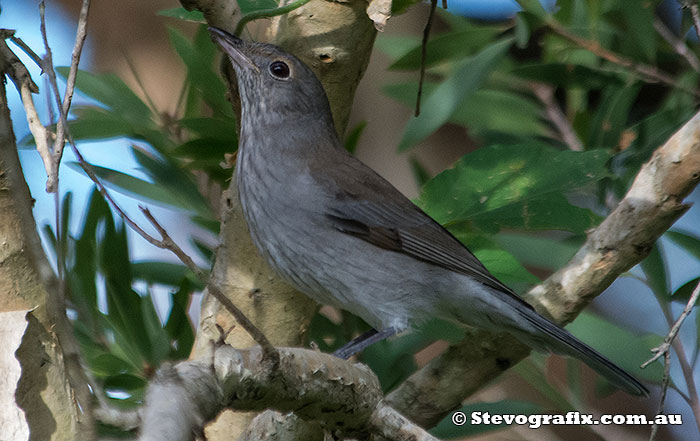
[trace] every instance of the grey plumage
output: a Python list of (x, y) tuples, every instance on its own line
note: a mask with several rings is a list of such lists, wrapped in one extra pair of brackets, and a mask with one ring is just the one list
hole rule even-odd
[(377, 329), (406, 329), (433, 316), (491, 330), (508, 332), (536, 349), (574, 356), (585, 362), (629, 393), (640, 395), (649, 393), (642, 384), (566, 331), (548, 321), (491, 274), (466, 247), (380, 176), (344, 150), (336, 134), (328, 102), (321, 85), (311, 70), (299, 60), (272, 45), (245, 42), (223, 31), (211, 28), (212, 35), (231, 59), (238, 78), (242, 108), (240, 142), (236, 173), (242, 207), (254, 242), (266, 259), (285, 280), (317, 301), (347, 310), (361, 317)]

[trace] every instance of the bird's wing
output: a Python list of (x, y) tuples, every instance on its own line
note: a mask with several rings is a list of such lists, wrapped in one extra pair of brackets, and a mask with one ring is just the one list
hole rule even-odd
[(430, 217), (381, 176), (351, 155), (339, 144), (332, 148), (325, 150), (324, 155), (315, 156), (309, 165), (309, 171), (327, 196), (324, 215), (333, 228), (384, 249), (404, 254), (428, 263), (466, 275), (502, 293), (528, 309), (533, 308), (490, 273), (471, 251), (436, 221)]
[(361, 239), (381, 248), (405, 254), (425, 262), (467, 275), (488, 286), (513, 296), (522, 301), (513, 291), (493, 276), (468, 249), (445, 229), (402, 195), (398, 194), (398, 201), (380, 203), (370, 200), (357, 200), (347, 195), (341, 198), (343, 202), (333, 205), (326, 214), (327, 218), (337, 230)]

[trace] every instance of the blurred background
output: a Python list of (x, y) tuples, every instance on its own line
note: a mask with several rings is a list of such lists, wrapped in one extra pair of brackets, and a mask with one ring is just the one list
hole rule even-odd
[[(371, 61), (357, 92), (348, 132), (363, 126), (354, 153), (411, 198), (419, 198), (423, 184), (475, 149), (490, 144), (516, 142), (508, 133), (495, 135), (484, 129), (488, 122), (454, 118), (401, 153), (398, 148), (414, 110), (407, 97), (414, 93), (410, 86), (386, 87), (418, 83), (418, 70), (389, 68), (419, 43), (430, 5), (417, 3), (391, 18), (384, 32), (379, 34)], [(165, 120), (182, 116), (182, 89), (188, 78), (188, 69), (175, 45), (171, 28), (188, 41), (195, 38), (200, 25), (157, 14), (180, 5), (173, 0), (93, 2), (88, 37), (80, 68), (93, 74), (113, 74)], [(591, 304), (590, 317), (577, 320), (570, 329), (578, 335), (589, 333), (597, 349), (601, 335), (608, 339), (639, 338), (649, 348), (668, 332), (669, 325), (650, 286), (660, 278), (670, 295), (700, 274), (700, 261), (689, 246), (679, 246), (679, 241), (664, 238), (655, 262), (630, 271)], [(598, 386), (593, 372), (560, 358), (535, 355), (465, 402), (469, 409), (484, 409), (484, 403), (501, 403), (493, 411), (560, 413), (567, 405), (582, 412), (655, 414), (659, 398), (657, 386), (649, 400), (631, 400), (623, 394), (585, 391)], [(554, 2), (542, 2), (547, 11), (586, 9), (589, 17), (603, 17), (592, 35), (626, 55), (671, 71), (697, 91), (697, 72), (687, 66), (655, 29), (653, 40), (653, 54), (617, 40), (613, 23), (619, 18), (629, 29), (625, 41), (643, 38), (632, 28), (661, 23), (675, 38), (697, 54), (697, 39), (677, 1), (645, 2), (648, 15), (639, 14), (639, 22), (619, 11), (606, 15), (600, 11), (617, 2)], [(35, 203), (35, 215), (49, 256), (56, 256), (49, 239), (57, 203), (64, 203), (67, 226), (77, 245), (89, 218), (100, 210), (92, 199), (93, 185), (79, 170), (66, 164), (76, 161), (68, 150), (62, 167), (59, 201), (44, 191), (45, 175), (39, 155), (33, 149), (16, 89), (8, 88), (16, 135), (23, 143), (20, 156)], [(90, 163), (150, 182), (158, 182), (131, 147), (152, 151), (149, 139), (112, 136), (80, 141), (81, 150)], [(216, 245), (216, 232), (205, 221), (193, 219), (191, 207), (171, 207), (157, 194), (151, 209), (172, 235), (204, 267), (208, 267), (209, 251)], [(455, 1), (448, 2), (448, 13), (438, 13), (431, 38), (462, 29), (461, 16), (474, 18), (477, 26), (502, 26), (502, 33), (513, 29), (517, 4), (512, 1)], [(136, 267), (132, 290), (155, 299), (155, 310), (161, 323), (167, 324), (176, 305), (185, 308), (196, 324), (200, 298), (197, 287), (144, 274), (156, 267)], [(501, 428), (481, 435), (476, 429), (471, 439), (648, 439), (649, 427), (598, 426), (590, 427)], [(622, 114), (620, 133), (643, 122), (663, 106), (696, 110), (696, 101), (659, 86), (640, 85), (626, 108), (619, 103), (627, 99), (620, 94), (609, 112)], [(537, 265), (531, 238), (566, 243), (561, 252), (574, 248), (584, 233), (538, 232), (525, 236), (512, 233), (520, 230), (505, 225), (495, 242), (518, 259), (531, 274), (543, 279), (557, 267)], [(69, 65), (80, 0), (47, 2), (48, 34), (57, 66)], [(575, 94), (567, 94), (566, 85), (553, 80), (554, 99), (572, 119), (574, 128), (583, 133), (609, 98), (604, 84), (593, 92), (574, 84)], [(0, 27), (12, 29), (39, 54), (43, 53), (36, 0), (5, 0), (0, 3)], [(661, 427), (657, 439), (679, 440), (699, 439), (694, 415), (683, 395), (689, 393), (677, 359), (674, 355), (671, 373), (678, 392), (670, 389), (665, 412), (683, 414), (683, 426)], [(163, 262), (178, 266), (168, 252), (151, 247), (130, 231), (123, 232), (118, 223), (97, 234), (98, 239), (128, 240), (128, 258), (135, 263)], [(609, 198), (618, 199), (637, 166), (649, 156), (648, 144), (633, 156), (620, 158), (625, 148), (615, 150), (618, 182), (606, 184)], [(511, 63), (559, 55), (537, 33), (546, 33), (530, 23), (533, 30), (522, 46), (511, 50)], [(115, 198), (140, 224), (146, 224), (137, 207), (145, 199), (122, 176), (103, 172), (112, 177)], [(114, 399), (138, 398), (137, 385), (127, 387), (144, 364), (134, 363), (129, 379), (104, 365), (101, 372)], [(694, 363), (698, 345), (697, 313), (691, 314), (679, 336), (691, 358), (694, 378), (699, 378)], [(46, 85), (37, 66), (16, 49), (43, 93), (35, 98), (43, 122), (48, 120)], [(534, 111), (533, 124), (555, 139), (543, 105), (532, 92), (525, 101)], [(96, 298), (103, 313), (109, 309), (109, 275), (96, 268)], [(589, 184), (588, 191), (568, 196), (599, 215), (605, 215), (605, 197), (594, 200)], [(699, 210), (693, 206), (673, 228), (696, 235), (700, 234)], [(129, 351), (96, 351), (96, 365), (128, 363)], [(454, 69), (447, 58), (430, 66), (428, 81), (436, 85)], [(446, 346), (439, 342), (421, 350), (402, 374), (421, 365)], [(77, 94), (75, 106), (104, 106), (93, 94)], [(509, 114), (505, 105), (496, 124), (519, 124), (520, 113)], [(576, 119), (574, 100), (586, 101), (590, 120)], [(674, 318), (685, 304), (681, 301), (667, 301)], [(587, 60), (587, 55), (566, 53), (569, 64)], [(184, 344), (160, 358), (187, 354)], [(533, 281), (526, 278), (506, 281), (524, 287)], [(684, 117), (677, 115), (666, 124), (673, 129)], [(585, 34), (584, 22), (566, 24)], [(644, 361), (650, 353), (640, 353), (631, 365)], [(579, 377), (578, 391), (565, 385)], [(222, 160), (218, 157), (206, 165), (213, 168)], [(620, 8), (638, 8), (636, 0)], [(480, 46), (467, 49), (476, 58)], [(72, 194), (71, 205), (65, 205), (65, 194)], [(687, 200), (698, 201), (697, 190)], [(80, 307), (75, 307), (74, 318), (81, 315)], [(548, 71), (538, 71), (544, 82)], [(637, 80), (625, 78), (627, 86)], [(588, 331), (597, 326), (600, 333)], [(406, 360), (397, 356), (396, 364)]]

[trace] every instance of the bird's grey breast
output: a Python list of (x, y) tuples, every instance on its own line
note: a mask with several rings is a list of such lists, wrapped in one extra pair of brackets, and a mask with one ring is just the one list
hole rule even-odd
[(327, 196), (311, 177), (308, 167), (300, 158), (285, 153), (279, 150), (275, 152), (267, 151), (253, 138), (248, 138), (240, 151), (236, 171), (241, 203), (253, 241), (266, 259), (281, 276), (295, 287), (323, 303), (335, 304), (332, 298), (328, 296), (326, 286), (329, 282), (326, 270), (332, 247), (319, 247), (318, 232), (328, 227), (318, 215)]

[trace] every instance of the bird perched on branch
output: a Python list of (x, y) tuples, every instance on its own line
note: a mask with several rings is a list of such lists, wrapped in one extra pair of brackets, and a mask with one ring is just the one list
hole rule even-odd
[(577, 357), (631, 395), (645, 395), (649, 392), (641, 383), (600, 354), (539, 314), (508, 287), (494, 277), (466, 247), (383, 178), (347, 152), (336, 134), (328, 101), (322, 86), (310, 68), (293, 56), (272, 45), (246, 42), (220, 29), (210, 28), (211, 35), (231, 60), (237, 76), (241, 102), (240, 140), (236, 176), (242, 208), (254, 243), (270, 264), (286, 281), (318, 302), (353, 312), (375, 328), (337, 354), (346, 357), (376, 341), (434, 317), (498, 332), (508, 332), (534, 349)]

